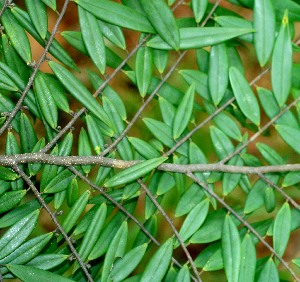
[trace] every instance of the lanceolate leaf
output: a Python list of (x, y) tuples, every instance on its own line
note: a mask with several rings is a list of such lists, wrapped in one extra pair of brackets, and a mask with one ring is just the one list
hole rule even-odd
[(237, 282), (239, 277), (241, 257), (241, 244), (237, 228), (229, 215), (226, 215), (224, 223), (222, 233), (222, 252), (226, 276), (229, 282)]
[(282, 256), (283, 255), (289, 240), (291, 229), (291, 211), (288, 203), (285, 203), (282, 207), (277, 214), (274, 222), (273, 233), (273, 243), (275, 252), (280, 256)]
[(15, 275), (23, 281), (26, 282), (36, 282), (43, 281), (48, 282), (52, 281), (61, 282), (74, 282), (74, 280), (67, 278), (64, 277), (54, 273), (30, 266), (16, 265), (7, 265), (7, 268)]
[(69, 71), (57, 63), (52, 61), (48, 63), (54, 73), (63, 85), (69, 90), (71, 95), (76, 99), (93, 114), (108, 125), (110, 126), (111, 123), (107, 116), (100, 105), (97, 101), (81, 82)]
[[(188, 49), (199, 48), (217, 44), (247, 33), (255, 31), (251, 29), (245, 29), (221, 27), (188, 27), (179, 29), (180, 35), (180, 43), (179, 48), (180, 50), (184, 49)], [(148, 41), (146, 45), (153, 48), (167, 50), (173, 49), (159, 37), (157, 36), (152, 39)]]
[(199, 24), (205, 14), (208, 3), (208, 0), (192, 0), (191, 5), (192, 3), (192, 8), (194, 15), (196, 23), (198, 23)]
[(83, 8), (93, 14), (98, 18), (104, 21), (106, 21), (112, 24), (131, 29), (139, 31), (146, 32), (154, 33), (154, 30), (148, 19), (143, 14), (138, 11), (123, 5), (121, 5), (112, 1), (104, 0), (76, 0), (75, 2)]
[(254, 34), (254, 44), (257, 57), (259, 62), (261, 66), (264, 66), (267, 62), (272, 52), (274, 43), (275, 35), (275, 15), (272, 0), (255, 0), (254, 11), (254, 20), (253, 24), (256, 31)]
[(172, 255), (173, 247), (173, 240), (169, 239), (160, 247), (152, 257), (148, 264), (147, 265), (143, 273), (142, 277), (140, 281), (142, 282), (161, 281), (164, 276), (168, 270)]
[(194, 98), (195, 86), (196, 85), (192, 84), (187, 91), (179, 105), (175, 114), (174, 120), (173, 123), (173, 138), (176, 139), (182, 134), (188, 124), (189, 120), (190, 120), (193, 108)]
[(285, 125), (276, 125), (275, 128), (281, 136), (284, 141), (289, 145), (290, 145), (292, 149), (294, 149), (299, 155), (300, 153), (300, 144), (298, 141), (300, 137), (300, 129), (292, 127)]
[(23, 28), (16, 21), (16, 20), (10, 10), (11, 9), (6, 9), (1, 18), (1, 22), (4, 27), (5, 31), (9, 38), (13, 46), (16, 51), (25, 62), (25, 63), (29, 64), (32, 60), (31, 55), (31, 50), (29, 41), (27, 36)]
[(228, 78), (229, 62), (227, 54), (227, 49), (225, 44), (219, 44), (212, 47), (211, 49), (209, 63), (208, 84), (211, 97), (213, 101), (216, 106), (220, 103), (224, 95), (227, 88), (228, 82)]
[(260, 111), (259, 107), (258, 102), (248, 82), (242, 74), (235, 67), (231, 67), (229, 72), (229, 76), (230, 80), (233, 90), (235, 96), (238, 104), (241, 110), (245, 116), (255, 124), (258, 126), (260, 123)]
[(281, 281), (279, 279), (278, 271), (274, 262), (272, 258), (270, 257), (265, 264), (259, 276), (257, 281), (260, 282), (277, 282)]
[(139, 178), (143, 176), (155, 168), (168, 159), (167, 157), (159, 157), (142, 162), (124, 170), (116, 174), (111, 178), (104, 183), (105, 188), (106, 187), (112, 187), (122, 185), (130, 182)]
[(179, 41), (180, 43), (179, 31), (173, 14), (170, 9), (167, 5), (164, 0), (154, 0), (150, 1), (146, 0), (140, 0), (141, 5), (146, 14), (147, 17), (156, 31), (162, 39), (174, 49), (177, 50), (179, 49)]
[(292, 47), (289, 29), (288, 22), (288, 15), (287, 10), (283, 17), (281, 27), (275, 43), (272, 58), (271, 75), (272, 87), (277, 101), (280, 107), (282, 107), (286, 101), (288, 97), (290, 90), (291, 86), (292, 68)]
[(101, 30), (97, 20), (95, 16), (89, 12), (79, 6), (78, 8), (79, 20), (83, 40), (88, 53), (96, 66), (102, 74), (105, 72), (106, 64), (105, 47)]

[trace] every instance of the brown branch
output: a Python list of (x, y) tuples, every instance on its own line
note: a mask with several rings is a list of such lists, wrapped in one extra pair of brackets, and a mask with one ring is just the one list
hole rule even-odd
[(149, 189), (142, 180), (138, 180), (138, 182), (141, 186), (145, 192), (152, 202), (160, 212), (167, 222), (168, 223), (179, 242), (183, 250), (186, 255), (189, 262), (196, 276), (197, 280), (198, 281), (202, 281), (199, 275), (199, 273), (190, 254), (185, 245), (179, 233), (174, 225), (172, 221), (164, 210), (160, 205), (156, 199), (152, 194)]
[[(17, 164), (32, 163), (36, 162), (40, 163), (65, 166), (67, 167), (73, 165), (99, 165), (116, 168), (125, 169), (142, 162), (141, 160), (130, 161), (108, 158), (100, 156), (57, 156), (39, 153), (24, 153), (26, 154), (6, 155), (0, 155), (0, 166), (12, 166)], [(189, 172), (209, 172), (214, 171), (232, 173), (255, 174), (262, 173), (281, 172), (300, 171), (300, 164), (291, 164), (267, 166), (249, 167), (251, 166), (236, 166), (219, 163), (207, 164), (182, 164), (164, 163), (157, 168), (163, 171), (184, 173)]]
[(186, 175), (191, 178), (194, 182), (201, 186), (208, 194), (214, 198), (220, 203), (231, 213), (252, 233), (256, 236), (265, 247), (283, 264), (285, 268), (289, 271), (296, 281), (300, 282), (300, 280), (289, 266), (287, 262), (280, 256), (279, 256), (275, 251), (253, 227), (246, 221), (233, 209), (221, 198), (211, 189), (204, 183), (200, 180), (193, 174), (189, 172)]
[(71, 251), (71, 252), (78, 262), (81, 268), (85, 274), (89, 282), (93, 282), (94, 281), (91, 276), (87, 269), (86, 265), (84, 263), (81, 259), (74, 246), (71, 240), (58, 221), (56, 217), (49, 207), (48, 206), (35, 186), (28, 176), (16, 165), (13, 166), (14, 171), (18, 173), (24, 180), (28, 185), (42, 206), (47, 212), (58, 230), (62, 235), (67, 243)]

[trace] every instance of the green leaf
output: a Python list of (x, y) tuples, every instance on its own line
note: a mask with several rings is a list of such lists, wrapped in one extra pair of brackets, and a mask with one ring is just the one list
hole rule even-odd
[(193, 235), (189, 241), (193, 244), (203, 244), (212, 242), (220, 239), (221, 237), (222, 228), (226, 213), (223, 209), (219, 209), (217, 210), (212, 212), (208, 214), (206, 219), (205, 221), (198, 231)]
[(284, 16), (283, 15), (282, 24), (280, 30), (275, 43), (272, 57), (271, 74), (272, 87), (274, 92), (275, 97), (280, 107), (282, 107), (286, 101), (288, 97), (290, 91), (292, 78), (292, 47), (289, 29), (288, 22), (288, 15), (287, 10)]
[(7, 268), (15, 275), (23, 281), (26, 282), (38, 282), (42, 281), (47, 282), (54, 282), (52, 281), (61, 282), (74, 282), (74, 280), (67, 278), (64, 277), (57, 274), (53, 273), (43, 270), (30, 266), (16, 265), (7, 265)]
[(48, 243), (52, 237), (53, 236), (53, 232), (45, 234), (33, 238), (23, 244), (13, 252), (0, 261), (2, 265), (3, 264), (5, 263), (16, 264), (24, 264), (31, 260), (32, 259), (37, 256)]
[(224, 44), (216, 44), (218, 45), (212, 46), (209, 59), (208, 85), (211, 97), (214, 104), (216, 107), (220, 103), (224, 96), (228, 85), (228, 78), (229, 64), (226, 45)]
[(133, 137), (128, 137), (129, 142), (130, 142), (138, 153), (147, 159), (151, 159), (156, 158), (160, 156), (160, 153), (152, 146), (147, 142), (146, 142), (141, 139)]
[(17, 179), (18, 177), (19, 179), (19, 175), (11, 170), (5, 167), (1, 167), (0, 165), (0, 179), (3, 180), (12, 181)]
[(45, 39), (48, 29), (48, 19), (45, 4), (40, 0), (25, 0), (25, 4), (30, 17), (33, 24), (35, 28), (43, 40), (44, 39)]
[(109, 126), (112, 124), (109, 119), (98, 102), (97, 101), (80, 81), (69, 71), (57, 63), (52, 61), (48, 63), (54, 73), (60, 81), (66, 88), (75, 99), (76, 99), (93, 114)]
[(88, 130), (88, 134), (90, 138), (93, 148), (97, 155), (99, 155), (100, 154), (102, 150), (104, 150), (105, 143), (104, 139), (100, 130), (97, 122), (95, 118), (94, 118), (90, 115), (86, 115), (86, 117), (85, 117)]
[(254, 42), (255, 50), (260, 66), (263, 67), (267, 62), (271, 55), (273, 49), (275, 38), (275, 29), (276, 25), (275, 18), (275, 14), (272, 0), (254, 0), (254, 16), (253, 24), (256, 31), (254, 34)]
[(94, 245), (98, 238), (106, 218), (107, 210), (106, 204), (104, 202), (96, 211), (90, 223), (82, 242), (79, 249), (78, 253), (82, 260), (83, 261), (85, 262), (89, 255)]
[(191, 237), (200, 227), (206, 219), (209, 208), (209, 200), (205, 199), (195, 206), (189, 213), (183, 223), (180, 229), (179, 234), (180, 235), (182, 240), (185, 241)]
[(236, 98), (238, 104), (241, 110), (246, 117), (256, 125), (259, 126), (260, 122), (260, 111), (258, 103), (256, 98), (248, 82), (245, 78), (239, 71), (239, 70), (234, 67), (230, 67), (229, 74), (230, 81), (233, 89), (234, 94)]
[(210, 133), (213, 145), (215, 149), (217, 155), (220, 160), (224, 159), (226, 157), (234, 151), (234, 147), (230, 139), (220, 130), (216, 127), (212, 126), (210, 128)]
[(125, 184), (137, 179), (143, 176), (157, 167), (168, 159), (167, 157), (158, 157), (160, 158), (149, 159), (151, 160), (144, 161), (126, 169), (116, 174), (111, 178), (104, 183), (105, 188), (106, 187), (113, 187)]
[(267, 187), (265, 190), (264, 201), (266, 210), (268, 213), (273, 212), (276, 206), (276, 197), (275, 199), (274, 189), (270, 187)]
[[(214, 19), (220, 26), (225, 27), (250, 29), (253, 28), (253, 23), (239, 16), (216, 16), (218, 17), (214, 17)], [(248, 34), (247, 34), (239, 36), (239, 39), (243, 40), (250, 43), (254, 43), (253, 42), (254, 33), (250, 33)]]
[(176, 278), (175, 282), (189, 282), (191, 281), (189, 269), (187, 265), (186, 264), (184, 265), (183, 266), (178, 273), (178, 274)]
[(208, 86), (208, 78), (207, 74), (204, 73), (196, 70), (180, 70), (179, 72), (183, 77), (188, 84), (195, 84), (195, 89), (198, 94), (206, 100), (209, 101), (211, 100), (211, 97), (209, 93)]
[(146, 267), (143, 273), (140, 281), (143, 282), (158, 281), (156, 282), (162, 281), (162, 280), (168, 269), (171, 261), (173, 248), (173, 241), (172, 239), (168, 239), (164, 244), (160, 246), (160, 247), (151, 258)]
[(180, 41), (179, 32), (174, 16), (172, 12), (164, 0), (154, 0), (150, 1), (146, 0), (140, 0), (141, 5), (147, 17), (155, 30), (164, 41), (175, 50), (178, 50)]
[(70, 170), (66, 168), (61, 172), (55, 175), (51, 180), (49, 178), (49, 181), (43, 191), (45, 193), (55, 193), (60, 192), (66, 189), (74, 177), (74, 176)]
[(176, 139), (180, 137), (180, 136), (186, 128), (190, 120), (192, 113), (194, 101), (195, 84), (192, 84), (187, 91), (179, 105), (176, 111), (173, 123), (173, 138)]
[(224, 264), (225, 273), (227, 278), (229, 282), (234, 282), (238, 281), (240, 269), (241, 259), (241, 244), (240, 239), (237, 228), (229, 215), (226, 215), (222, 231), (222, 253)]
[(167, 51), (155, 49), (153, 51), (153, 62), (159, 73), (162, 74), (166, 68), (167, 66), (169, 56), (169, 52)]
[[(221, 43), (241, 35), (255, 31), (252, 29), (243, 29), (227, 27), (189, 27), (185, 28), (179, 28), (180, 38), (180, 43), (179, 50), (185, 49), (189, 49), (200, 48)], [(159, 37), (155, 36), (145, 44), (152, 48), (160, 49), (165, 50), (172, 50), (171, 46), (169, 45)]]
[[(226, 196), (234, 190), (237, 186), (238, 185), (241, 178), (241, 174), (233, 173), (235, 174), (229, 173), (224, 173), (223, 177), (222, 188), (222, 192), (224, 196)], [(229, 160), (228, 165), (241, 166), (244, 164), (244, 163), (241, 157), (239, 156), (234, 156), (233, 158)]]
[(275, 125), (275, 128), (278, 132), (284, 141), (294, 150), (299, 154), (300, 154), (300, 144), (298, 141), (300, 137), (300, 129), (296, 129), (296, 128), (284, 125)]
[(128, 225), (126, 221), (124, 221), (119, 229), (113, 238), (110, 244), (104, 259), (103, 268), (101, 276), (101, 281), (107, 281), (108, 279), (115, 260), (117, 258), (122, 258), (124, 255), (127, 242), (128, 232)]
[(66, 233), (70, 233), (69, 232), (74, 226), (81, 215), (85, 209), (87, 205), (90, 194), (90, 190), (86, 190), (78, 199), (71, 208), (68, 213), (62, 224), (62, 227)]
[(20, 124), (20, 142), (23, 154), (24, 153), (31, 153), (35, 145), (38, 141), (36, 133), (29, 119), (25, 113), (21, 113)]
[(271, 259), (271, 256), (265, 264), (259, 276), (257, 281), (260, 282), (277, 282), (281, 281), (279, 279), (278, 271), (272, 258)]
[(40, 0), (43, 2), (49, 7), (53, 10), (56, 11), (56, 0)]
[(294, 185), (300, 182), (300, 175), (298, 171), (292, 172), (294, 171), (290, 172), (285, 176), (283, 180), (282, 187), (286, 187)]
[(6, 212), (14, 207), (19, 204), (22, 199), (26, 194), (26, 190), (16, 190), (18, 191), (13, 191), (7, 192), (0, 196), (0, 213)]
[(127, 253), (126, 253), (124, 257), (117, 260), (113, 265), (113, 267), (110, 273), (110, 276), (114, 282), (123, 281), (138, 265), (142, 259), (147, 249), (148, 246), (145, 242), (144, 244), (139, 246), (132, 249)]
[[(78, 155), (81, 156), (91, 156), (92, 154), (92, 150), (90, 145), (88, 136), (84, 128), (82, 127), (80, 131), (79, 137), (78, 140)], [(82, 168), (84, 173), (87, 174), (89, 173), (92, 168), (92, 165), (83, 165)]]
[(39, 214), (39, 210), (35, 210), (28, 215), (24, 217), (16, 223), (9, 229), (3, 235), (0, 240), (0, 259), (4, 258), (15, 250), (21, 245), (23, 244), (23, 243), (33, 230), (35, 227)]
[(250, 235), (246, 234), (242, 242), (241, 247), (241, 257), (240, 270), (238, 282), (250, 282), (254, 281), (255, 272), (256, 264), (256, 250)]
[(84, 9), (80, 6), (78, 6), (78, 10), (79, 20), (83, 40), (87, 51), (92, 60), (101, 73), (102, 74), (104, 73), (106, 68), (106, 64), (105, 47), (101, 30), (97, 20), (95, 16)]
[(191, 5), (192, 3), (192, 8), (194, 15), (196, 23), (199, 24), (204, 16), (208, 5), (208, 0), (192, 0)]
[(34, 84), (36, 92), (35, 91), (36, 95), (37, 103), (38, 101), (43, 116), (50, 126), (54, 129), (57, 127), (58, 117), (58, 113), (54, 98), (52, 89), (50, 88), (50, 84), (48, 84), (46, 79), (45, 78), (45, 74), (39, 71), (35, 78)]
[(120, 48), (125, 50), (126, 48), (126, 42), (121, 28), (115, 25), (110, 24), (106, 22), (99, 20), (98, 19), (98, 23), (100, 27), (102, 33), (107, 39)]
[(271, 165), (281, 165), (285, 164), (285, 162), (283, 158), (273, 149), (267, 145), (263, 143), (259, 143), (259, 142), (255, 144), (257, 148), (262, 155), (265, 160)]
[(27, 64), (31, 63), (32, 59), (31, 54), (31, 50), (29, 41), (27, 36), (23, 28), (17, 23), (15, 18), (10, 9), (5, 9), (5, 10), (1, 18), (1, 22), (4, 27), (6, 33), (12, 45), (16, 51), (25, 62)]
[[(136, 77), (137, 84), (141, 97), (145, 97), (149, 89), (152, 78), (153, 66), (153, 52), (151, 48), (145, 46), (141, 46), (138, 50), (135, 63)], [(145, 37), (143, 36), (142, 35), (141, 40)]]
[(283, 205), (277, 214), (274, 222), (273, 231), (273, 243), (275, 252), (280, 256), (283, 256), (284, 253), (288, 243), (290, 237), (291, 227), (291, 211), (288, 203), (284, 203)]
[(27, 263), (27, 265), (35, 267), (41, 269), (46, 270), (51, 269), (57, 266), (58, 266), (65, 261), (69, 257), (68, 255), (60, 254), (43, 254), (36, 256), (36, 257)]
[(143, 32), (149, 33), (154, 33), (154, 30), (152, 26), (149, 21), (144, 14), (138, 11), (120, 4), (111, 1), (105, 0), (76, 0), (75, 2), (83, 8), (93, 14), (98, 18), (104, 21), (118, 26), (127, 28)]

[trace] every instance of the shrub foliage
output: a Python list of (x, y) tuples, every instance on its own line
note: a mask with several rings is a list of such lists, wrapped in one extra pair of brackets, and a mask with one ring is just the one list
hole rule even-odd
[[(23, 281), (202, 281), (299, 281), (299, 249), (293, 242), (300, 226), (299, 185), (300, 123), (300, 65), (297, 61), (298, 45), (296, 23), (300, 21), (300, 4), (298, 0), (233, 0), (223, 1), (191, 0), (187, 1), (161, 0), (77, 0), (58, 3), (54, 0), (27, 0), (14, 3), (1, 0), (0, 109), (1, 113), (0, 198), (0, 281), (17, 277)], [(78, 21), (73, 30), (61, 30), (60, 25), (70, 6), (76, 7)], [(37, 62), (33, 62), (32, 49), (34, 41), (45, 49)], [(88, 64), (79, 66), (70, 52), (74, 49)], [(53, 29), (48, 28), (48, 16), (57, 12)], [(138, 38), (135, 47), (128, 47), (128, 38)], [(184, 10), (186, 14), (181, 19), (175, 15)], [(124, 81), (131, 86), (130, 92), (124, 88)]]

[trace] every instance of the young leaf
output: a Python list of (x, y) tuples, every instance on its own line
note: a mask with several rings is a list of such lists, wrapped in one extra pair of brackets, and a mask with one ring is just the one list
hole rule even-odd
[(277, 214), (274, 222), (273, 233), (273, 243), (275, 252), (280, 256), (283, 256), (284, 253), (289, 240), (291, 229), (291, 211), (288, 203), (284, 203), (283, 205)]
[(241, 110), (246, 117), (256, 125), (259, 126), (260, 122), (260, 111), (258, 103), (256, 98), (248, 82), (245, 78), (239, 71), (239, 70), (234, 67), (230, 67), (229, 74), (230, 81), (233, 89), (234, 94), (236, 98), (238, 104)]
[(281, 27), (275, 43), (272, 57), (271, 74), (272, 87), (274, 92), (275, 97), (280, 107), (282, 107), (286, 101), (288, 97), (290, 90), (291, 86), (292, 68), (292, 47), (289, 29), (288, 22), (288, 12), (286, 11), (283, 17)]
[(7, 268), (15, 275), (23, 281), (26, 282), (36, 282), (45, 281), (68, 282), (74, 282), (74, 280), (67, 278), (64, 277), (54, 273), (30, 266), (18, 265), (6, 265)]
[(222, 231), (222, 253), (224, 265), (226, 276), (229, 282), (237, 282), (239, 277), (240, 270), (241, 256), (241, 244), (240, 239), (237, 228), (229, 215), (226, 215)]
[(174, 16), (172, 12), (164, 0), (154, 0), (150, 1), (146, 0), (140, 0), (141, 5), (147, 17), (155, 30), (164, 41), (175, 50), (179, 50), (179, 43), (180, 41), (179, 32)]
[(102, 75), (105, 71), (106, 65), (105, 47), (101, 30), (97, 20), (95, 16), (84, 9), (80, 6), (78, 6), (78, 10), (79, 20), (83, 40), (87, 51), (92, 60), (101, 73)]
[(220, 103), (224, 96), (228, 83), (228, 79), (229, 63), (227, 54), (226, 45), (224, 44), (217, 44), (211, 48), (209, 63), (208, 84), (211, 97), (214, 104), (216, 107)]
[(108, 22), (114, 25), (148, 33), (154, 33), (154, 30), (152, 26), (149, 21), (144, 14), (139, 11), (117, 3), (111, 1), (105, 0), (97, 1), (99, 0), (76, 0), (75, 2), (83, 8), (93, 14), (98, 18), (106, 22)]
[(260, 66), (263, 67), (267, 62), (272, 52), (274, 44), (275, 38), (275, 28), (276, 24), (275, 19), (275, 14), (272, 0), (254, 0), (254, 16), (253, 24), (256, 31), (254, 34), (254, 42), (255, 50)]
[(146, 267), (144, 271), (140, 281), (143, 282), (157, 281), (161, 281), (168, 269), (172, 257), (173, 245), (173, 241), (172, 239), (168, 239), (156, 252), (151, 258)]
[(194, 100), (195, 85), (193, 84), (192, 84), (187, 91), (179, 105), (176, 111), (173, 123), (173, 138), (176, 139), (180, 137), (180, 136), (186, 128), (191, 117), (192, 112), (193, 108)]
[(149, 159), (151, 160), (144, 161), (126, 169), (116, 174), (111, 178), (104, 183), (105, 188), (106, 187), (113, 187), (125, 184), (137, 179), (143, 176), (157, 167), (168, 159), (167, 157), (158, 157), (160, 158)]
[(75, 99), (76, 99), (93, 114), (109, 126), (112, 124), (109, 119), (98, 102), (97, 101), (80, 81), (69, 71), (57, 63), (52, 61), (48, 63), (54, 73), (60, 81), (66, 88)]
[[(252, 29), (246, 29), (226, 27), (188, 27), (179, 29), (180, 37), (180, 43), (179, 48), (180, 50), (189, 49), (200, 48), (224, 42), (233, 38), (244, 34), (249, 33), (255, 31)], [(157, 35), (150, 40), (146, 44), (146, 46), (157, 49), (167, 50), (171, 50), (173, 48)]]

